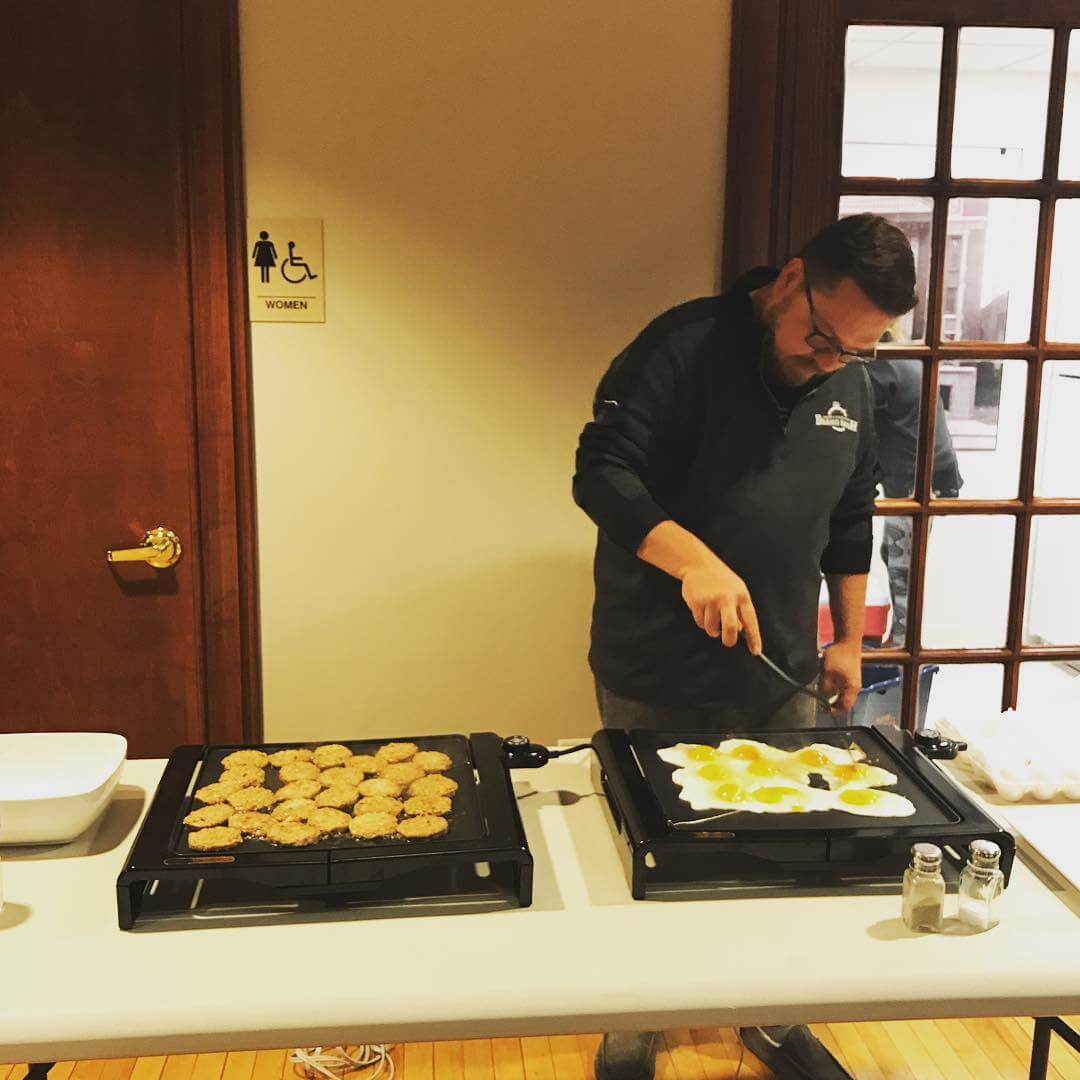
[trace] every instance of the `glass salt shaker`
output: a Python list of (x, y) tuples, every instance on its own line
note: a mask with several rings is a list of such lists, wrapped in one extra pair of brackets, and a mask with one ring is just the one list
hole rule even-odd
[(917, 843), (911, 849), (911, 863), (903, 876), (902, 917), (908, 928), (917, 931), (941, 931), (944, 911), (945, 883), (942, 873), (942, 853), (940, 848), (931, 843)]
[(996, 901), (1003, 891), (1004, 875), (999, 866), (1001, 852), (998, 845), (988, 840), (975, 840), (970, 844), (968, 861), (961, 873), (959, 884), (959, 917), (962, 923), (976, 930), (988, 930), (999, 923)]

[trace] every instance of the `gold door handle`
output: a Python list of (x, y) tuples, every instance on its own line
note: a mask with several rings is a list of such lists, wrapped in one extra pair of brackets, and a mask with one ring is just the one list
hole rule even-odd
[(141, 546), (127, 549), (109, 550), (105, 553), (109, 563), (123, 562), (145, 562), (158, 569), (169, 568), (176, 564), (180, 558), (182, 551), (180, 539), (170, 528), (159, 526), (147, 532), (144, 537)]

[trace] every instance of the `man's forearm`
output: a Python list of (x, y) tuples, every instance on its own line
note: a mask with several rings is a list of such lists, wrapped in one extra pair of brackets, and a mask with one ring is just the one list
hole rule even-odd
[(758, 655), (762, 647), (757, 617), (746, 583), (699, 538), (672, 520), (666, 519), (651, 528), (636, 550), (638, 557), (682, 582), (681, 594), (697, 626), (714, 638), (720, 637), (726, 647), (734, 646), (742, 635), (751, 654)]
[(865, 602), (868, 578), (868, 574), (826, 574), (829, 595), (830, 607), (834, 628), (834, 642), (838, 644), (855, 644), (861, 646), (865, 622)]
[(700, 539), (671, 519), (661, 522), (649, 531), (639, 546), (637, 552), (638, 557), (681, 581), (690, 570), (719, 562), (717, 555)]

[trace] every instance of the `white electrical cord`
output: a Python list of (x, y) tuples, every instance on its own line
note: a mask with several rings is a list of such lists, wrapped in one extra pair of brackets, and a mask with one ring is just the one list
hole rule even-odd
[(737, 1026), (734, 1030), (739, 1044), (739, 1056), (734, 1076), (734, 1080), (740, 1080), (742, 1074), (742, 1070), (746, 1048), (739, 1029)]
[(300, 1048), (293, 1050), (289, 1059), (291, 1063), (299, 1067), (297, 1071), (310, 1080), (317, 1080), (320, 1076), (327, 1080), (341, 1080), (346, 1073), (375, 1066), (374, 1071), (364, 1076), (363, 1080), (394, 1080), (395, 1066), (390, 1054), (393, 1044), (360, 1044), (352, 1054), (345, 1046)]

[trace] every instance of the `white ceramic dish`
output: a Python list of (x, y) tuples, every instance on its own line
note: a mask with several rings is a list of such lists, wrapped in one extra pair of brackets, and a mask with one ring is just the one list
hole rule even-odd
[(126, 756), (127, 742), (123, 736), (110, 733), (49, 733), (0, 734), (0, 845), (66, 843), (84, 832), (104, 810), (117, 783)]

